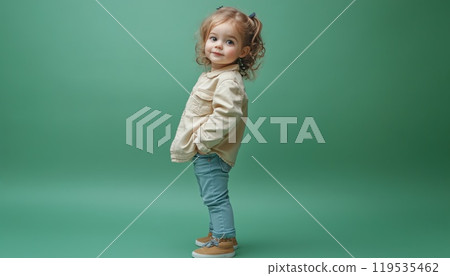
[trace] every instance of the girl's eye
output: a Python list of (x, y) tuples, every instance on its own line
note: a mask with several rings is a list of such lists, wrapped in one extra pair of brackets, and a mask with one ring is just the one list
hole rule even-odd
[(228, 40), (227, 43), (228, 45), (232, 45), (235, 43), (231, 40)]
[(216, 41), (216, 37), (211, 37), (209, 38), (213, 41)]

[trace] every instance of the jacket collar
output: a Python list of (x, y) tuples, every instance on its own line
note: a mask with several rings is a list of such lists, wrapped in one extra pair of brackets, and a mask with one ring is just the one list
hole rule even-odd
[(238, 71), (239, 69), (239, 65), (237, 64), (232, 64), (227, 66), (226, 66), (220, 69), (215, 70), (208, 72), (206, 72), (206, 77), (210, 78), (210, 79), (215, 77), (219, 75), (221, 73), (227, 71), (234, 71), (234, 70)]

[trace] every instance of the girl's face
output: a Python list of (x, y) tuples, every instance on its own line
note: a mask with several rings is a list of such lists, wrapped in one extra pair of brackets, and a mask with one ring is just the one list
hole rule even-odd
[(241, 38), (237, 32), (230, 23), (226, 22), (212, 28), (211, 32), (207, 38), (205, 45), (205, 52), (206, 56), (211, 62), (212, 70), (216, 70), (231, 64), (235, 62), (239, 57), (244, 58), (248, 53), (251, 47), (247, 46), (242, 48), (242, 42)]

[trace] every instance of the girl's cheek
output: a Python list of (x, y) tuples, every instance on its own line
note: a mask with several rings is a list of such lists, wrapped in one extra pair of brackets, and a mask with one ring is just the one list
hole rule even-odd
[(232, 48), (227, 51), (228, 53), (228, 55), (235, 55), (236, 51), (234, 48)]

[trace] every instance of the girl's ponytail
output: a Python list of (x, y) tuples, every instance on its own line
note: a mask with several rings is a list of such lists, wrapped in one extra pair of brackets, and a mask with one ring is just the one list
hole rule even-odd
[(247, 37), (247, 45), (250, 46), (250, 50), (249, 54), (245, 57), (241, 59), (242, 62), (246, 70), (241, 70), (241, 75), (248, 79), (252, 79), (256, 77), (255, 75), (256, 69), (257, 71), (262, 63), (256, 63), (265, 55), (265, 49), (263, 41), (261, 35), (262, 28), (262, 24), (260, 20), (256, 17), (253, 12), (249, 17), (250, 25), (248, 29)]

